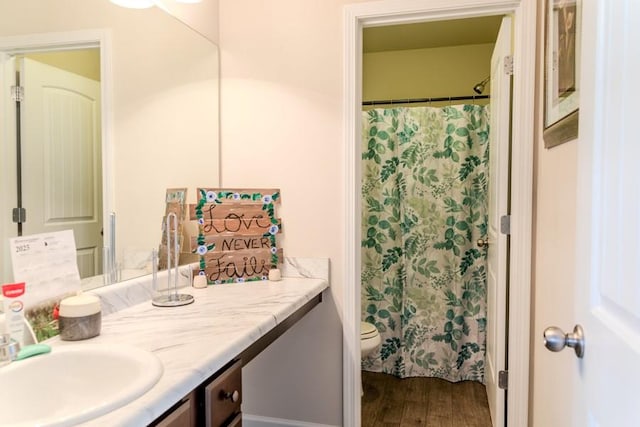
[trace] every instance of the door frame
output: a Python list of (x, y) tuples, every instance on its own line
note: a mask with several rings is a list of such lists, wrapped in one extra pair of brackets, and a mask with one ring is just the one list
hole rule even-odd
[(506, 352), (508, 343), (505, 339), (509, 320), (507, 307), (508, 285), (507, 281), (509, 236), (502, 234), (500, 230), (500, 217), (510, 212), (509, 201), (509, 154), (511, 145), (510, 132), (511, 128), (510, 124), (512, 107), (511, 90), (511, 76), (505, 69), (507, 57), (513, 55), (512, 38), (513, 20), (509, 14), (501, 18), (499, 30), (491, 56), (490, 81), (491, 86), (488, 179), (488, 220), (486, 237), (490, 244), (486, 254), (486, 336), (484, 372), (484, 379), (491, 417), (492, 427), (504, 427), (506, 420), (506, 401), (509, 395), (500, 386), (500, 371), (507, 368)]
[[(113, 211), (114, 205), (114, 177), (112, 172), (113, 158), (113, 85), (111, 69), (111, 31), (107, 29), (97, 29), (62, 32), (29, 34), (0, 37), (0, 82), (5, 82), (4, 67), (4, 62), (9, 55), (39, 51), (57, 51), (96, 47), (100, 49), (101, 96), (101, 135), (102, 157), (102, 198), (103, 232), (104, 236), (110, 236), (112, 232), (108, 213)], [(5, 104), (10, 95), (0, 84), (0, 117), (6, 117)], [(4, 227), (0, 227), (0, 238), (5, 239), (9, 234), (10, 220), (0, 219)], [(10, 263), (9, 256), (0, 248), (0, 266), (4, 269), (9, 267), (6, 262)], [(0, 124), (0, 142), (4, 139), (9, 137), (9, 132), (2, 130)], [(0, 144), (0, 154), (3, 158), (9, 148)], [(1, 199), (0, 204), (7, 213), (12, 206), (5, 206), (5, 200)], [(14, 167), (9, 173), (16, 172)], [(16, 195), (13, 190), (10, 195)]]
[(386, 0), (346, 5), (344, 11), (344, 91), (343, 95), (344, 183), (344, 218), (345, 224), (343, 245), (345, 264), (343, 282), (343, 425), (356, 427), (361, 425), (361, 402), (360, 389), (361, 375), (360, 330), (361, 214), (360, 187), (362, 74), (362, 27), (511, 14), (514, 20), (513, 47), (514, 52), (512, 141), (511, 166), (513, 172), (511, 178), (511, 233), (509, 281), (512, 285), (509, 295), (508, 308), (513, 315), (509, 319), (507, 356), (509, 375), (509, 398), (507, 402), (507, 426), (528, 425), (529, 399), (529, 364), (531, 297), (532, 220), (533, 208), (534, 107), (536, 58), (536, 24), (537, 2), (500, 0)]

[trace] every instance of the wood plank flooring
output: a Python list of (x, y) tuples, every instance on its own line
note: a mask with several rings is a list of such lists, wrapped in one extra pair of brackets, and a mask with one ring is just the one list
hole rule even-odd
[(400, 379), (391, 375), (362, 371), (364, 394), (362, 401), (362, 427), (492, 427), (484, 384), (469, 381), (454, 383), (435, 378), (410, 378)]

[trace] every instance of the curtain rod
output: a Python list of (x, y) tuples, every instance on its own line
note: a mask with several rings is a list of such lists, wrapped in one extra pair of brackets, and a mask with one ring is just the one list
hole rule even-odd
[(477, 95), (473, 96), (461, 96), (447, 97), (425, 98), (402, 99), (398, 100), (381, 100), (363, 101), (361, 105), (365, 106), (375, 105), (394, 104), (424, 103), (429, 102), (456, 101), (465, 100), (471, 100), (488, 99), (491, 97), (488, 95)]

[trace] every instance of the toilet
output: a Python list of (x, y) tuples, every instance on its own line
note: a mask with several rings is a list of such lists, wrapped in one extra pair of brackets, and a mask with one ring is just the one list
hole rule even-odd
[(361, 322), (361, 357), (364, 358), (370, 355), (380, 344), (381, 340), (379, 332), (375, 326), (367, 322)]
[[(361, 356), (363, 360), (365, 358), (374, 352), (379, 346), (381, 342), (381, 338), (379, 332), (375, 326), (367, 322), (361, 322)], [(361, 395), (363, 395), (363, 391), (362, 382), (361, 383)]]

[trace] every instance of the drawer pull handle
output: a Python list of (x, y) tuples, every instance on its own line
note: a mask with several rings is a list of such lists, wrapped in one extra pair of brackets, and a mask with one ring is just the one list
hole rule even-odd
[(221, 396), (223, 400), (230, 400), (235, 403), (235, 402), (239, 402), (240, 394), (237, 389), (232, 392), (229, 392), (221, 391)]

